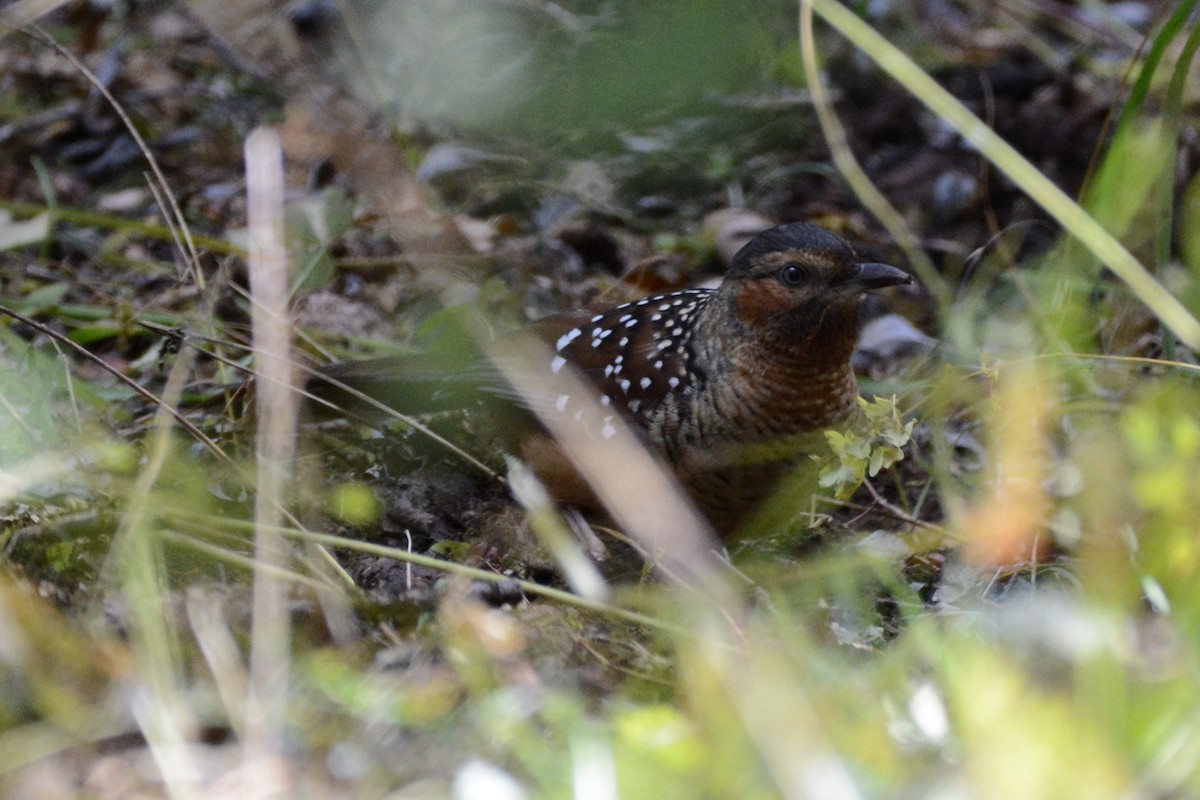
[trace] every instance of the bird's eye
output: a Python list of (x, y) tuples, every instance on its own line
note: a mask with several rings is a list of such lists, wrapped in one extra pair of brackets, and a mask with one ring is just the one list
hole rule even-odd
[(804, 282), (805, 275), (804, 271), (798, 266), (794, 264), (788, 264), (781, 269), (779, 275), (781, 281), (785, 286), (794, 287), (799, 285)]

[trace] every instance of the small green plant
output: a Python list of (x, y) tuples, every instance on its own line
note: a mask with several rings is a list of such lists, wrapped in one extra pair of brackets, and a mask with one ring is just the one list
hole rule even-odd
[(876, 398), (870, 401), (860, 397), (858, 402), (863, 412), (860, 424), (845, 431), (827, 430), (825, 436), (831, 452), (819, 475), (819, 485), (824, 488), (833, 488), (835, 498), (846, 499), (862, 484), (866, 477), (874, 477), (883, 469), (891, 466), (903, 458), (903, 447), (910, 441), (915, 419), (904, 421), (896, 403), (896, 396)]

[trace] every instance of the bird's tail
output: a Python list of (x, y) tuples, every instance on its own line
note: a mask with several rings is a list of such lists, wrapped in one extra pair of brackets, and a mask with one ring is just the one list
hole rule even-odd
[(419, 354), (334, 363), (317, 369), (307, 382), (305, 388), (309, 403), (318, 418), (351, 416), (369, 421), (378, 421), (388, 417), (388, 408), (409, 416), (463, 409), (477, 403), (497, 377), (490, 365), (475, 358), (463, 359), (439, 353), (435, 355)]

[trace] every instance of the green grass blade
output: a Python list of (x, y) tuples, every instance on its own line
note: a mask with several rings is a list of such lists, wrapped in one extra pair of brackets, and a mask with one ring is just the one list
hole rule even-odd
[(1144, 267), (1121, 243), (1071, 198), (902, 52), (848, 9), (833, 0), (802, 0), (832, 26), (953, 128), (995, 166), (1012, 180), (1095, 256), (1125, 282), (1138, 298), (1190, 348), (1200, 348), (1200, 322), (1167, 290)]

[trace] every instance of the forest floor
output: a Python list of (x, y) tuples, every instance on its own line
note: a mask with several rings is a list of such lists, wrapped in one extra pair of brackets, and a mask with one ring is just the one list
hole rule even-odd
[[(254, 598), (238, 557), (250, 557), (248, 536), (213, 520), (253, 520), (254, 496), (234, 464), (253, 463), (255, 421), (250, 411), (244, 141), (255, 127), (273, 126), (284, 144), (297, 361), (311, 367), (333, 360), (436, 349), (470, 315), (501, 331), (549, 314), (714, 281), (728, 262), (728, 241), (743, 231), (793, 219), (817, 222), (844, 235), (867, 258), (909, 267), (909, 260), (831, 165), (793, 40), (794, 9), (762, 3), (716, 32), (686, 16), (646, 21), (626, 3), (516, 4), (473, 17), (484, 4), (462, 3), (456, 23), (412, 13), (397, 23), (376, 8), (346, 22), (331, 3), (314, 1), (267, 13), (251, 3), (72, 5), (41, 22), (62, 53), (34, 33), (7, 33), (0, 49), (0, 302), (10, 313), (0, 332), (5, 403), (18, 417), (0, 445), (0, 465), (30, 472), (2, 494), (3, 606), (49, 626), (34, 646), (52, 661), (88, 651), (88, 635), (112, 642), (103, 661), (55, 668), (66, 708), (90, 708), (70, 733), (0, 764), (5, 797), (120, 796), (160, 790), (132, 712), (99, 713), (118, 705), (130, 663), (119, 647), (143, 625), (116, 543), (129, 534), (131, 498), (148, 498), (163, 530), (164, 614), (214, 669), (203, 622), (215, 606), (237, 641), (248, 633)], [(529, 586), (564, 587), (561, 569), (504, 487), (417, 433), (328, 423), (302, 427), (296, 508), (307, 526), (377, 546), (377, 550), (334, 547), (335, 567), (308, 550), (297, 569), (353, 582), (341, 603), (298, 584), (290, 613), (305, 679), (330, 706), (295, 713), (320, 761), (303, 766), (305, 785), (362, 794), (460, 775), (465, 753), (499, 752), (475, 727), (450, 724), (491, 683), (578, 695), (584, 707), (675, 695), (680, 653), (640, 618), (605, 615), (531, 594)], [(865, 174), (897, 208), (941, 284), (893, 291), (872, 303), (856, 363), (865, 394), (892, 398), (915, 427), (903, 461), (797, 528), (728, 545), (728, 557), (749, 590), (786, 595), (826, 646), (869, 652), (888, 647), (913, 614), (960, 613), (963, 597), (993, 605), (1039, 584), (1072, 584), (1069, 536), (1047, 523), (1043, 539), (996, 558), (965, 558), (947, 524), (946, 496), (969, 496), (989, 475), (989, 355), (1014, 352), (1045, 332), (1036, 316), (1004, 313), (1040, 291), (1040, 261), (1059, 245), (1058, 225), (953, 129), (828, 30), (820, 40), (835, 107)], [(1117, 3), (1109, 17), (1085, 5), (1030, 3), (1021, 16), (982, 3), (882, 3), (871, 22), (1071, 197), (1086, 191), (1129, 86), (1124, 69), (1154, 19), (1151, 3)], [(178, 410), (232, 459), (225, 464), (179, 433), (153, 493), (137, 486), (157, 405), (130, 384), (162, 397), (175, 364), (192, 357)], [(1096, 330), (1107, 354), (1159, 358), (1165, 345), (1156, 320), (1096, 280)], [(600, 530), (601, 569), (628, 608), (655, 609), (662, 581), (634, 550)], [(210, 775), (229, 774), (236, 732), (209, 691), (194, 713)], [(340, 684), (351, 668), (384, 673), (404, 686), (404, 706), (372, 716), (370, 698)], [(0, 719), (57, 720), (33, 691), (0, 706)], [(431, 556), (507, 579), (459, 582), (437, 565), (400, 560), (395, 551)], [(489, 464), (504, 464), (453, 421), (435, 425)], [(835, 565), (866, 553), (892, 564), (892, 578)], [(172, 194), (164, 197), (122, 115), (138, 130)], [(186, 257), (169, 204), (177, 204), (198, 252)], [(487, 679), (462, 668), (456, 647), (492, 664)], [(117, 101), (119, 113), (66, 53), (80, 60)], [(1071, 494), (1063, 472), (1047, 492), (1056, 501)], [(369, 744), (349, 732), (356, 719), (376, 734)], [(58, 609), (25, 607), (30, 591)], [(1180, 164), (1196, 161), (1195, 140), (1179, 153)], [(669, 26), (659, 39), (638, 25)]]

